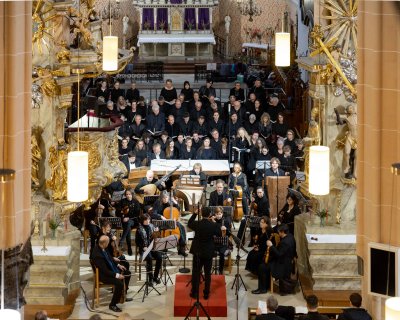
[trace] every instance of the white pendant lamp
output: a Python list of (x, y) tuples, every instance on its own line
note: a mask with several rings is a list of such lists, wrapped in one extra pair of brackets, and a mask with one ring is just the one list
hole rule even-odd
[(279, 32), (275, 33), (275, 65), (279, 67), (285, 67), (290, 66), (290, 53), (291, 49), (290, 38), (290, 33), (286, 32), (285, 31), (285, 24), (287, 27), (288, 12), (283, 13), (282, 22), (282, 32)]
[(290, 33), (283, 32), (279, 32), (275, 34), (275, 65), (278, 66), (283, 67), (290, 66)]
[(111, 1), (109, 1), (110, 27), (109, 26), (110, 32), (109, 36), (107, 36), (103, 37), (103, 56), (102, 54), (103, 62), (103, 71), (116, 71), (118, 68), (118, 37), (114, 36), (111, 35), (112, 32)]
[(68, 153), (68, 167), (67, 190), (67, 195), (68, 201), (75, 202), (82, 202), (88, 200), (88, 152), (82, 151), (74, 151)]
[(15, 310), (9, 309), (0, 309), (0, 319), (15, 320), (21, 320), (21, 316), (19, 312)]
[(388, 299), (387, 299), (385, 303), (385, 320), (396, 320), (400, 319), (400, 297), (393, 297)]
[(88, 152), (80, 151), (80, 83), (80, 74), (84, 72), (84, 69), (75, 69), (78, 76), (77, 105), (77, 116), (78, 120), (77, 129), (77, 151), (72, 151), (68, 153), (68, 159), (67, 166), (68, 164), (67, 183), (67, 197), (68, 201), (75, 202), (82, 202), (88, 200)]
[(329, 179), (330, 175), (329, 169), (330, 165), (329, 158), (329, 148), (325, 146), (311, 146), (309, 156), (309, 192), (314, 195), (325, 195), (329, 194), (330, 187), (330, 183)]

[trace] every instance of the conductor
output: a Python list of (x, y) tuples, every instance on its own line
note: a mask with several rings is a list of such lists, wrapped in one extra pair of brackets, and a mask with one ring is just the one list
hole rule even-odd
[(195, 234), (190, 251), (193, 255), (192, 285), (190, 296), (195, 299), (197, 299), (200, 274), (202, 268), (204, 267), (205, 283), (203, 294), (204, 299), (208, 300), (210, 292), (212, 261), (215, 249), (214, 244), (214, 236), (221, 236), (221, 229), (219, 225), (209, 219), (211, 212), (210, 208), (204, 207), (201, 212), (202, 220), (196, 221), (197, 214), (193, 214), (189, 220), (188, 223), (189, 228), (193, 230)]

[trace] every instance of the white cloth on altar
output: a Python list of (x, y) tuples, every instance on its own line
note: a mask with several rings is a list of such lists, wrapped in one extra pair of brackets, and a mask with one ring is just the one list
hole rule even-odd
[(247, 48), (255, 48), (267, 50), (268, 48), (273, 49), (274, 47), (274, 45), (263, 44), (262, 42), (262, 44), (258, 43), (244, 43), (243, 42), (242, 47)]
[(146, 43), (205, 43), (216, 44), (215, 39), (213, 34), (139, 34), (137, 46)]
[(356, 243), (356, 235), (350, 234), (342, 235), (344, 234), (306, 234), (307, 241), (310, 243)]

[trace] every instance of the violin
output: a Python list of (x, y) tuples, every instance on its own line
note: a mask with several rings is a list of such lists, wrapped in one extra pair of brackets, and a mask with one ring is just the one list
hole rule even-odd
[(113, 236), (114, 238), (115, 234), (111, 234), (111, 246), (113, 250), (113, 257), (116, 257), (117, 258), (123, 255), (123, 254), (120, 250), (118, 246), (118, 245), (114, 239), (113, 241)]
[[(278, 245), (280, 241), (280, 237), (278, 233), (272, 233), (269, 239), (271, 241), (273, 241), (274, 239), (275, 245)], [(270, 247), (267, 247), (264, 257), (264, 262), (267, 264), (270, 260)]]

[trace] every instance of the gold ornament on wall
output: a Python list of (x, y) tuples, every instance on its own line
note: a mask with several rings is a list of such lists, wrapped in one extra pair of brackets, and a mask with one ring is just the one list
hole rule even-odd
[(39, 180), (39, 168), (40, 162), (42, 158), (41, 151), (35, 134), (32, 134), (31, 137), (31, 180), (32, 186), (34, 189), (38, 188), (40, 183)]
[(51, 1), (46, 1), (41, 0), (37, 1), (34, 1), (32, 6), (33, 10), (32, 15), (32, 51), (37, 47), (41, 55), (43, 52), (43, 45), (48, 49), (48, 53), (50, 53), (50, 49), (49, 45), (53, 38), (52, 34), (49, 32), (55, 27), (51, 26), (45, 26), (48, 22), (55, 18), (56, 14), (53, 14), (53, 5)]

